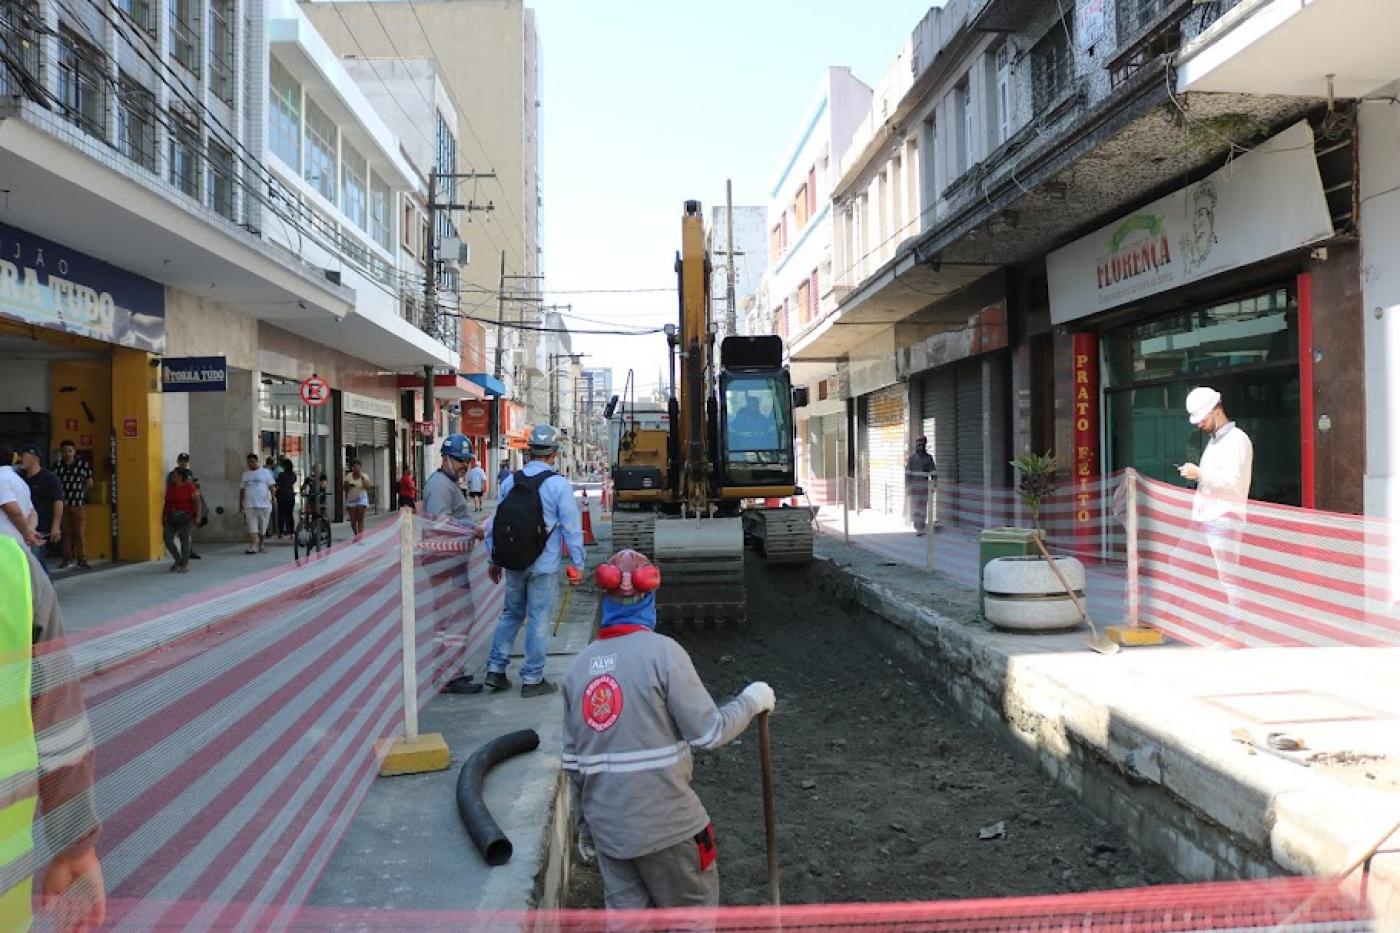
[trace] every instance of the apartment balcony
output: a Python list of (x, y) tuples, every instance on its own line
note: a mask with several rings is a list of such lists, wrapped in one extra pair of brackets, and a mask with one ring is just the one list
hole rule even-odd
[(1318, 98), (1330, 93), (1340, 98), (1362, 97), (1400, 77), (1400, 5), (1392, 0), (1238, 0), (1201, 33), (1182, 47), (1178, 56), (1177, 92), (1243, 93)]

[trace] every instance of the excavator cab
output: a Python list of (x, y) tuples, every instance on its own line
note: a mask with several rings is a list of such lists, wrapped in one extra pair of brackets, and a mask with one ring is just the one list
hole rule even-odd
[(795, 466), (793, 444), (792, 391), (788, 372), (782, 365), (783, 346), (780, 337), (764, 335), (727, 337), (722, 343), (719, 385), (721, 421), (720, 426), (720, 483), (726, 499), (771, 495), (771, 487), (789, 487), (795, 485)]

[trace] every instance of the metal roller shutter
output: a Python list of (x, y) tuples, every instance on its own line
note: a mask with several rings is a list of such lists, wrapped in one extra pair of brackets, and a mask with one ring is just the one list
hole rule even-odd
[(343, 443), (347, 446), (375, 446), (375, 419), (358, 414), (348, 413), (343, 416)]
[(962, 362), (956, 367), (957, 419), (957, 482), (962, 486), (980, 486), (984, 480), (983, 443), (983, 414), (982, 367), (980, 359)]
[(956, 431), (957, 411), (956, 384), (953, 372), (950, 368), (928, 375), (922, 380), (921, 393), (921, 431), (929, 440), (929, 449), (934, 458), (940, 482), (955, 482), (957, 470), (957, 435)]
[(895, 385), (880, 390), (862, 398), (862, 418), (868, 455), (867, 500), (871, 508), (896, 516), (904, 514), (904, 440), (906, 413), (906, 391), (903, 385)]
[(388, 448), (392, 446), (393, 423), (387, 419), (375, 418), (373, 420), (374, 439), (373, 443), (375, 447)]

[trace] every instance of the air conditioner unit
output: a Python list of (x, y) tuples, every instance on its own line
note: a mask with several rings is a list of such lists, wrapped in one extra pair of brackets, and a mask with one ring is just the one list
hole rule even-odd
[(461, 265), (467, 265), (470, 261), (470, 243), (458, 237), (444, 237), (440, 245), (440, 255), (443, 260)]
[(326, 279), (332, 284), (338, 286), (342, 284), (342, 275), (340, 270), (336, 269), (324, 269), (323, 272)]

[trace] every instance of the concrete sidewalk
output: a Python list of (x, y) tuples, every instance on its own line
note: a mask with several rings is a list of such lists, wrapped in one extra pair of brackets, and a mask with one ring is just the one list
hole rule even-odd
[[(1044, 635), (1000, 633), (981, 620), (976, 603), (976, 538), (970, 533), (942, 531), (936, 535), (934, 574), (924, 570), (926, 540), (880, 519), (852, 516), (850, 546), (844, 544), (839, 509), (823, 509), (811, 581), (849, 604), (867, 609), (885, 621), (877, 633), (892, 649), (931, 671), (954, 702), (987, 730), (1003, 734), (1053, 778), (1191, 880), (1219, 880), (1291, 873), (1326, 875), (1344, 869), (1400, 817), (1400, 691), (1395, 678), (1400, 650), (1384, 648), (1289, 648), (1224, 651), (1175, 646), (1129, 649), (1108, 658), (1086, 650), (1084, 631)], [(1400, 839), (1393, 839), (1372, 862), (1368, 894), (1383, 916), (1400, 917)], [(1094, 617), (1110, 623), (1122, 617), (1121, 576), (1095, 569), (1090, 580)], [(1303, 741), (1307, 748), (1289, 753), (1268, 747), (1268, 735), (1280, 732)]]

